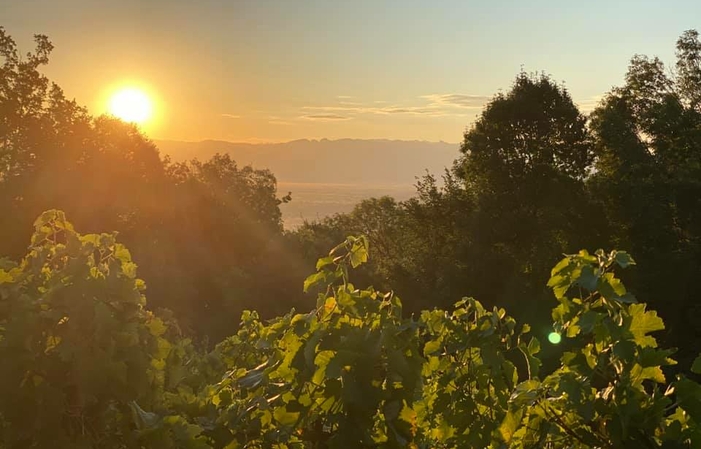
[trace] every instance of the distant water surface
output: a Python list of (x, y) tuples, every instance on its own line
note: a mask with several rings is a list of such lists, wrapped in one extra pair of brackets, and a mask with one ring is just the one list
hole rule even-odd
[(319, 220), (335, 214), (349, 212), (363, 199), (388, 195), (393, 197), (399, 201), (407, 199), (415, 195), (415, 187), (411, 184), (382, 185), (334, 184), (318, 183), (300, 183), (278, 182), (278, 191), (281, 196), (292, 191), (292, 202), (280, 206), (283, 217), (285, 229), (294, 229), (300, 226), (305, 220), (310, 221)]

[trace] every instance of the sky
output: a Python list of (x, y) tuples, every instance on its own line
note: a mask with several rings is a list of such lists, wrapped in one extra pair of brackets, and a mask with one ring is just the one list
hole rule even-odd
[(0, 0), (0, 22), (25, 52), (31, 50), (34, 33), (47, 34), (56, 47), (45, 73), (81, 104), (97, 115), (104, 113), (110, 92), (119, 86), (132, 85), (145, 89), (155, 102), (154, 120), (144, 125), (144, 132), (154, 139), (274, 142), (301, 139), (372, 138), (460, 142), (464, 131), (496, 92), (508, 90), (519, 71), (543, 71), (566, 85), (575, 101), (587, 112), (611, 87), (621, 84), (631, 56), (644, 53), (673, 63), (675, 40), (684, 30), (701, 27), (701, 2), (697, 0), (532, 0), (528, 1), (502, 0), (153, 0)]

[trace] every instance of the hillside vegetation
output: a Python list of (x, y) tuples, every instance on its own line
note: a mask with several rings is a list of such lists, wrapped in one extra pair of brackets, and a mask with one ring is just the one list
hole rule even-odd
[[(558, 262), (548, 283), (558, 304), (552, 311), (555, 331), (567, 338), (559, 367), (549, 373), (540, 373), (540, 340), (529, 335), (529, 325), (519, 324), (502, 309), (489, 310), (473, 298), (465, 298), (447, 310), (423, 310), (416, 318), (403, 315), (401, 301), (393, 293), (357, 288), (351, 282), (350, 271), (368, 261), (368, 240), (351, 236), (318, 261), (317, 271), (304, 281), (304, 290), (320, 288), (315, 308), (305, 313), (291, 312), (264, 323), (255, 312), (244, 312), (238, 332), (219, 343), (211, 352), (196, 349), (175, 325), (147, 311), (143, 288), (128, 250), (111, 234), (78, 234), (60, 211), (46, 211), (37, 221), (28, 254), (18, 263), (4, 262), (0, 275), (0, 355), (6, 362), (0, 366), (0, 447), (97, 447), (104, 448), (385, 447), (389, 448), (532, 447), (590, 448), (699, 447), (701, 438), (696, 421), (701, 419), (701, 386), (681, 375), (669, 382), (662, 369), (673, 364), (672, 351), (659, 348), (651, 333), (664, 329), (663, 321), (626, 291), (615, 270), (635, 264), (626, 252), (581, 251)], [(701, 357), (695, 361), (691, 371), (701, 374)]]
[[(465, 134), (452, 166), (441, 175), (429, 173), (417, 181), (415, 196), (404, 201), (386, 197), (364, 200), (351, 211), (284, 231), (280, 207), (295, 197), (278, 193), (277, 177), (268, 169), (241, 164), (227, 154), (172, 161), (133, 126), (107, 116), (93, 117), (43, 74), (53, 47), (47, 36), (36, 36), (36, 50), (22, 55), (11, 37), (0, 27), (0, 413), (0, 448), (465, 448), (701, 448), (701, 387), (699, 383), (701, 240), (701, 44), (697, 31), (687, 31), (678, 39), (674, 71), (657, 58), (634, 56), (621, 86), (611, 90), (588, 117), (577, 108), (566, 88), (543, 74), (519, 73), (508, 91), (495, 95)], [(361, 156), (344, 154), (339, 163), (322, 169), (329, 180), (379, 178), (396, 167), (369, 167)], [(412, 163), (391, 152), (397, 167)], [(620, 248), (590, 253), (580, 248)]]

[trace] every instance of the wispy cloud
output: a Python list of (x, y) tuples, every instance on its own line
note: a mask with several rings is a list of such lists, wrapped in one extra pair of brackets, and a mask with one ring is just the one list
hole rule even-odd
[(225, 113), (223, 114), (221, 114), (221, 116), (226, 118), (233, 119), (237, 119), (242, 118), (238, 115), (231, 114)]
[(491, 97), (480, 95), (474, 95), (451, 93), (449, 94), (432, 94), (420, 97), (430, 101), (432, 105), (446, 106), (450, 106), (462, 108), (480, 109), (488, 102), (490, 101)]
[(600, 94), (586, 99), (578, 100), (573, 101), (579, 108), (582, 113), (587, 114), (591, 113), (599, 104), (603, 98)]
[[(358, 106), (342, 105), (337, 106), (306, 106), (302, 108), (306, 110), (332, 112), (344, 112), (354, 114), (375, 114), (379, 115), (398, 114), (428, 114), (436, 112), (435, 110), (423, 107), (403, 107), (395, 106), (379, 107), (359, 105)], [(336, 114), (328, 114), (332, 116)]]
[(377, 113), (386, 114), (415, 114), (419, 115), (430, 114), (436, 114), (438, 111), (429, 107), (388, 107), (384, 108), (379, 108)]
[(352, 117), (343, 116), (336, 114), (314, 114), (310, 115), (305, 115), (300, 118), (309, 120), (322, 121), (339, 121), (350, 120)]
[(469, 109), (480, 109), (489, 101), (490, 97), (478, 95), (454, 94), (432, 94), (418, 97), (418, 101), (412, 103), (396, 104), (390, 104), (386, 101), (378, 100), (367, 104), (345, 101), (330, 105), (304, 106), (303, 110), (311, 111), (315, 114), (304, 115), (305, 118), (332, 119), (348, 119), (361, 115), (418, 115), (428, 117), (470, 117)]
[(268, 121), (267, 123), (273, 125), (284, 126), (293, 125), (293, 122), (288, 119), (289, 118), (282, 117), (275, 115), (271, 115), (267, 117)]
[(352, 112), (361, 111), (366, 108), (360, 106), (338, 105), (334, 105), (332, 106), (303, 106), (302, 108), (303, 110), (326, 111), (348, 111)]

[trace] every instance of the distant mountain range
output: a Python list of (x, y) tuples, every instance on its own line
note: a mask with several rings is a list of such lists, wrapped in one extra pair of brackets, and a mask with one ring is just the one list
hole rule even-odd
[(304, 139), (281, 143), (250, 144), (208, 140), (197, 142), (169, 141), (163, 140), (155, 142), (162, 154), (166, 154), (176, 161), (194, 159), (206, 160), (216, 153), (228, 153), (240, 165), (251, 165), (256, 168), (269, 168), (281, 183), (312, 183), (386, 186), (414, 184), (416, 179), (428, 171), (440, 177), (445, 167), (450, 167), (459, 154), (459, 145), (442, 142), (346, 139), (334, 140), (308, 140)]

